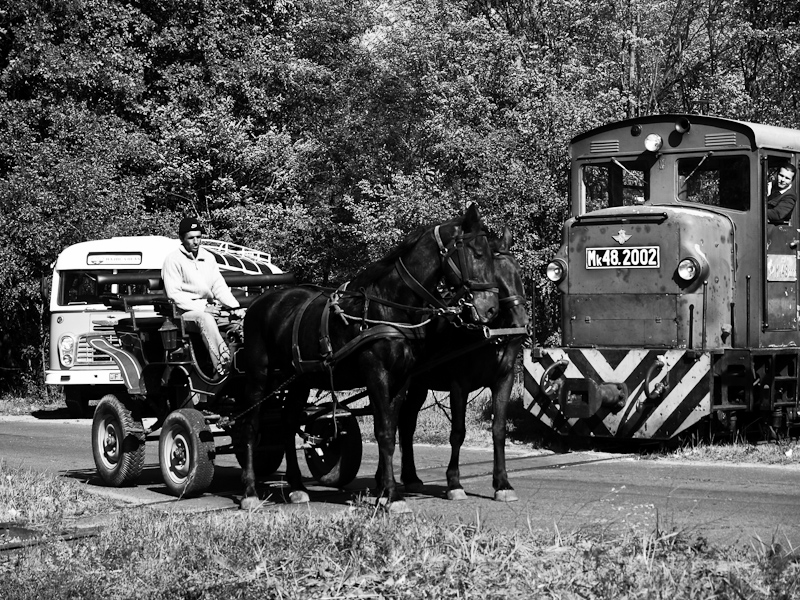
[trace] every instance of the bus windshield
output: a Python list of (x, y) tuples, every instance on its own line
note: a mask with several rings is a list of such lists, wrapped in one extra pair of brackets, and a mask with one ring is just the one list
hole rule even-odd
[[(150, 292), (146, 283), (104, 284), (98, 283), (98, 275), (109, 274), (110, 270), (70, 270), (61, 272), (60, 285), (58, 296), (58, 304), (62, 306), (85, 304), (102, 304), (102, 295), (113, 294), (144, 294)], [(137, 273), (144, 271), (131, 271)]]

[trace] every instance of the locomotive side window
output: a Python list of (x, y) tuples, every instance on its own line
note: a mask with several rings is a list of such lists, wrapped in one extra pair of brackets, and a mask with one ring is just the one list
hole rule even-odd
[(649, 198), (649, 166), (639, 161), (627, 161), (612, 159), (611, 163), (585, 165), (582, 169), (582, 185), (584, 200), (584, 212), (589, 212), (603, 208), (643, 204)]
[(739, 211), (747, 211), (750, 207), (750, 177), (749, 158), (745, 156), (713, 156), (710, 152), (702, 156), (678, 159), (678, 198), (682, 201), (709, 205)]

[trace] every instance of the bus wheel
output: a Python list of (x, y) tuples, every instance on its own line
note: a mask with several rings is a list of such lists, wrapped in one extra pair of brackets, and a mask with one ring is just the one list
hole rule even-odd
[(180, 497), (189, 497), (202, 494), (209, 486), (213, 478), (214, 470), (215, 447), (212, 433), (202, 413), (195, 409), (185, 408), (174, 411), (167, 416), (162, 427), (159, 442), (159, 463), (164, 481), (171, 494)]
[(130, 409), (114, 395), (110, 394), (102, 398), (95, 411), (92, 424), (92, 451), (97, 470), (102, 479), (111, 486), (120, 487), (134, 484), (142, 472), (145, 456), (145, 444), (143, 427), (140, 419), (134, 416)]
[(307, 424), (305, 430), (307, 434), (318, 439), (305, 449), (305, 456), (307, 464), (312, 475), (320, 484), (332, 487), (343, 487), (352, 481), (356, 476), (360, 467), (362, 455), (362, 443), (359, 425), (355, 415), (336, 418), (336, 428), (333, 418), (322, 418), (316, 419)]

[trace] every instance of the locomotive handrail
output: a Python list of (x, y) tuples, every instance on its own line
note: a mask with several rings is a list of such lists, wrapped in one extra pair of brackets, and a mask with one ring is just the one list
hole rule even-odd
[(575, 217), (574, 224), (612, 224), (633, 222), (660, 223), (668, 219), (668, 215), (665, 211), (660, 213), (650, 213), (636, 214), (634, 213), (622, 215), (604, 215), (586, 214)]

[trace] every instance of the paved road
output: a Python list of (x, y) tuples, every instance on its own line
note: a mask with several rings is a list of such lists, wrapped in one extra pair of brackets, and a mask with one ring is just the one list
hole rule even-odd
[[(507, 505), (492, 501), (490, 449), (467, 449), (462, 454), (462, 481), (470, 497), (465, 502), (449, 502), (443, 499), (448, 448), (420, 446), (417, 452), (419, 475), (427, 483), (423, 493), (408, 498), (413, 513), (473, 524), (478, 518), (484, 526), (502, 529), (531, 528), (561, 535), (586, 528), (614, 533), (625, 530), (648, 533), (678, 529), (697, 533), (718, 544), (750, 544), (775, 540), (794, 548), (800, 545), (800, 469), (793, 467), (747, 466), (639, 460), (631, 455), (588, 452), (557, 454), (510, 449), (508, 459), (511, 480), (521, 500)], [(7, 464), (54, 472), (84, 481), (89, 490), (130, 502), (177, 510), (236, 509), (241, 495), (240, 471), (233, 456), (219, 455), (213, 485), (203, 498), (177, 501), (166, 493), (157, 463), (157, 437), (148, 440), (145, 471), (137, 487), (123, 490), (104, 487), (95, 472), (90, 447), (90, 420), (62, 419), (58, 413), (43, 413), (35, 417), (0, 417), (0, 456)], [(377, 446), (365, 443), (362, 467), (357, 478), (344, 492), (312, 486), (312, 510), (337, 511), (372, 485), (377, 461)], [(264, 482), (263, 490), (271, 495), (266, 510), (299, 510), (282, 503), (282, 486), (277, 482)]]

